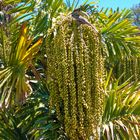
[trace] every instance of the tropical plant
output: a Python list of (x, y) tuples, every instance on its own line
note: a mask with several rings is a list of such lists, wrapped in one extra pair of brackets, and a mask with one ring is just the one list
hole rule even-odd
[(59, 138), (62, 139), (66, 138), (62, 128), (61, 129), (61, 124), (56, 117), (56, 115), (55, 110), (49, 111), (48, 101), (49, 97), (49, 94), (47, 90), (43, 84), (35, 83), (37, 84), (32, 83), (32, 86), (34, 90), (33, 94), (27, 98), (26, 103), (25, 103), (21, 106), (16, 106), (11, 108), (5, 109), (1, 109), (0, 116), (0, 139), (9, 140), (31, 140), (35, 139), (35, 140), (39, 139), (52, 140)]
[[(47, 46), (48, 47), (47, 51), (48, 61), (48, 75), (51, 81), (50, 86), (50, 91), (52, 94), (53, 105), (56, 105), (56, 109), (58, 113), (58, 117), (64, 121), (64, 126), (67, 133), (70, 138), (71, 139), (75, 137), (75, 139), (85, 139), (91, 137), (95, 129), (93, 123), (93, 129), (92, 133), (89, 128), (89, 136), (85, 124), (83, 127), (85, 131), (85, 136), (82, 130), (80, 135), (80, 126), (74, 125), (69, 126), (69, 120), (76, 124), (76, 121), (81, 125), (80, 120), (84, 114), (92, 114), (91, 112), (85, 113), (86, 109), (81, 109), (85, 112), (81, 115), (77, 114), (80, 109), (78, 105), (78, 101), (80, 98), (81, 93), (85, 91), (86, 92), (82, 95), (83, 99), (80, 103), (84, 107), (84, 100), (87, 104), (92, 100), (92, 104), (91, 106), (96, 103), (96, 99), (100, 105), (96, 109), (101, 111), (100, 106), (103, 104), (99, 101), (103, 99), (99, 94), (100, 100), (97, 96), (93, 101), (91, 96), (95, 94), (92, 90), (90, 100), (88, 100), (84, 97), (85, 93), (88, 96), (88, 94), (91, 84), (88, 84), (90, 78), (96, 81), (94, 85), (95, 85), (94, 89), (96, 89), (96, 85), (102, 92), (102, 88), (98, 87), (97, 83), (99, 83), (92, 77), (96, 77), (102, 81), (98, 76), (89, 76), (87, 76), (91, 74), (85, 72), (86, 70), (89, 71), (88, 66), (89, 65), (83, 66), (85, 64), (89, 64), (91, 69), (92, 67), (97, 68), (94, 72), (97, 70), (99, 76), (102, 72), (102, 67), (100, 64), (101, 60), (99, 60), (99, 56), (94, 58), (94, 54), (91, 58), (95, 60), (98, 63), (93, 63), (94, 65), (87, 59), (90, 58), (88, 47), (87, 43), (82, 39), (85, 37), (83, 33), (84, 31), (80, 24), (82, 24), (82, 20), (78, 25), (73, 23), (74, 18), (72, 21), (69, 17), (65, 17), (65, 19), (57, 25), (59, 27), (55, 31), (55, 33), (49, 36), (49, 40), (53, 40), (52, 42), (50, 41)], [(106, 58), (106, 65), (111, 62), (113, 67), (116, 61), (118, 62), (132, 56), (138, 56), (139, 49), (137, 46), (140, 41), (140, 37), (135, 35), (140, 31), (132, 25), (133, 22), (129, 18), (130, 12), (129, 10), (125, 10), (121, 12), (118, 11), (114, 12), (110, 10), (109, 13), (110, 15), (108, 17), (108, 12), (102, 12), (98, 15), (102, 14), (106, 16), (106, 18), (102, 20), (101, 29), (101, 35), (103, 41), (103, 45), (102, 49), (105, 54)], [(85, 39), (88, 43), (89, 37), (87, 36), (93, 34), (86, 31), (86, 34), (87, 38)], [(99, 18), (91, 14), (91, 21), (94, 17), (98, 22)], [(93, 114), (99, 118), (98, 113), (93, 111)], [(95, 139), (99, 139), (96, 136), (99, 134), (93, 134)], [(73, 120), (75, 118), (81, 118), (78, 120)], [(96, 122), (94, 116), (94, 119), (90, 120)], [(81, 47), (84, 43), (85, 48)], [(92, 42), (93, 41), (89, 41), (91, 46)], [(91, 39), (94, 40), (94, 35)], [(124, 78), (127, 78), (126, 73)], [(84, 124), (85, 119), (82, 119)], [(62, 111), (62, 104), (64, 108)], [(74, 111), (77, 109), (76, 114)], [(86, 30), (86, 26), (83, 28)], [(133, 48), (129, 45), (133, 45)], [(97, 48), (100, 48), (99, 44)], [(103, 96), (103, 92), (100, 94)], [(89, 109), (90, 105), (87, 105)], [(78, 132), (78, 138), (76, 135)], [(90, 85), (89, 88), (88, 90), (88, 85)], [(98, 94), (97, 90), (95, 93)], [(72, 130), (75, 131), (77, 132), (72, 132)], [(68, 26), (66, 25), (68, 21)], [(78, 39), (79, 33), (80, 37)], [(96, 49), (94, 47), (94, 52)], [(131, 76), (129, 74), (128, 78)], [(91, 122), (87, 124), (92, 124)], [(96, 123), (96, 128), (98, 125)], [(89, 50), (92, 52), (92, 49)], [(78, 71), (79, 69), (80, 66), (80, 71)], [(102, 86), (102, 83), (99, 84)], [(99, 65), (100, 69), (98, 69)], [(81, 90), (81, 92), (77, 92)], [(80, 89), (77, 88), (80, 87)]]
[(106, 63), (105, 64), (106, 69), (108, 70), (113, 67), (115, 67), (114, 68), (113, 72), (115, 77), (118, 78), (124, 73), (123, 77), (120, 82), (123, 82), (132, 76), (133, 76), (132, 81), (138, 81), (139, 79), (139, 61), (140, 57), (139, 52), (140, 54), (140, 47), (139, 49), (140, 43), (140, 36), (138, 36), (139, 31), (138, 27), (132, 25), (134, 21), (131, 17), (132, 13), (132, 11), (125, 9), (121, 11), (119, 9), (115, 11), (106, 9), (102, 9), (99, 13), (92, 15), (91, 16), (91, 21), (93, 24), (100, 23), (99, 26), (101, 30), (102, 40), (103, 50), (105, 58)]
[[(12, 104), (13, 102), (16, 103), (24, 102), (26, 97), (31, 91), (31, 89), (28, 83), (27, 77), (25, 76), (26, 70), (31, 64), (32, 66), (32, 61), (39, 49), (39, 45), (42, 43), (42, 39), (40, 39), (36, 41), (33, 43), (33, 37), (29, 36), (28, 33), (28, 28), (26, 24), (27, 23), (24, 23), (21, 28), (19, 35), (19, 38), (15, 40), (14, 45), (13, 43), (8, 57), (7, 64), (0, 72), (0, 81), (2, 81), (0, 85), (1, 93), (1, 100), (0, 102), (1, 106), (8, 106)], [(3, 42), (2, 46), (4, 49), (5, 47)], [(3, 35), (2, 33), (2, 37), (3, 39)], [(13, 92), (14, 90), (14, 94)]]
[(140, 139), (140, 122), (139, 124), (140, 116), (140, 109), (139, 111), (140, 105), (140, 83), (138, 82), (134, 83), (130, 83), (130, 79), (121, 84), (119, 84), (119, 80), (121, 79), (110, 79), (111, 77), (112, 69), (109, 74), (108, 78), (106, 81), (105, 87), (106, 91), (106, 96), (105, 107), (102, 121), (103, 120), (101, 128), (101, 139), (106, 140), (121, 140), (119, 139), (128, 140), (135, 140)]
[[(62, 0), (4, 0), (0, 3), (1, 9), (9, 5), (13, 5), (10, 10), (4, 10), (3, 16), (10, 15), (10, 20), (0, 27), (0, 104), (1, 108), (0, 117), (0, 138), (5, 140), (26, 139), (33, 139), (37, 140), (42, 139), (50, 140), (61, 139), (91, 139), (94, 135), (94, 139), (139, 139), (139, 115), (139, 107), (140, 103), (139, 88), (139, 65), (140, 39), (138, 27), (134, 26), (130, 10), (103, 10), (99, 11), (86, 0), (82, 6), (75, 10), (78, 0), (73, 2), (67, 1), (67, 4)], [(112, 67), (114, 72), (107, 78), (105, 74), (109, 72)], [(128, 81), (125, 81), (134, 73), (136, 75)], [(115, 80), (122, 75), (121, 80)], [(86, 15), (88, 11), (89, 16)]]
[(106, 9), (107, 10), (102, 10), (99, 12), (99, 17), (96, 17), (97, 23), (100, 16), (101, 20), (101, 25), (100, 25), (103, 42), (104, 47), (108, 62), (113, 64), (114, 66), (116, 62), (126, 57), (136, 56), (139, 55), (139, 51), (140, 51), (138, 47), (140, 43), (140, 37), (135, 35), (139, 32), (139, 29), (135, 26), (133, 26), (133, 20), (130, 18), (132, 13), (130, 10), (125, 9), (121, 11), (118, 10), (114, 11), (111, 8), (110, 10)]
[[(0, 101), (1, 106), (8, 106), (14, 102), (15, 103), (20, 103), (25, 101), (25, 99), (29, 93), (31, 93), (32, 89), (29, 83), (30, 76), (28, 75), (27, 74), (28, 69), (32, 69), (32, 71), (34, 75), (37, 80), (40, 80), (40, 77), (38, 73), (34, 64), (35, 55), (39, 52), (44, 56), (44, 47), (39, 48), (40, 45), (45, 43), (45, 39), (43, 39), (42, 35), (46, 36), (45, 35), (48, 28), (52, 26), (52, 20), (54, 16), (55, 18), (55, 12), (57, 15), (57, 10), (60, 6), (62, 4), (62, 0), (58, 2), (54, 1), (54, 2), (50, 1), (34, 2), (36, 1), (26, 1), (22, 3), (22, 1), (18, 1), (8, 0), (10, 1), (5, 0), (7, 1), (2, 1), (2, 6), (5, 7), (9, 5), (15, 5), (10, 11), (6, 11), (5, 15), (6, 14), (10, 14), (10, 15), (14, 14), (14, 16), (10, 22), (10, 23), (6, 22), (6, 32), (4, 26), (1, 26), (1, 47), (0, 49), (2, 53), (0, 58), (2, 65), (2, 67), (0, 73), (0, 81), (4, 81), (0, 83), (1, 103)], [(42, 64), (44, 64), (44, 60), (43, 62), (44, 57), (38, 59), (41, 60)], [(46, 8), (44, 5), (45, 4), (49, 5)], [(30, 22), (26, 22), (30, 20)], [(43, 24), (41, 27), (41, 23)], [(46, 30), (44, 30), (44, 26), (45, 28)], [(36, 22), (41, 21), (38, 23)]]

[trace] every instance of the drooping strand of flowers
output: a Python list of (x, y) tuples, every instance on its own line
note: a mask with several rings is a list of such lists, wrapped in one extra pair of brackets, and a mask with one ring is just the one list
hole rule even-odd
[(104, 79), (103, 75), (104, 69), (103, 60), (101, 52), (100, 34), (96, 32), (93, 28), (88, 25), (84, 24), (80, 24), (74, 19), (69, 15), (61, 24), (57, 25), (56, 29), (52, 30), (48, 33), (47, 48), (48, 79), (47, 78), (48, 82), (50, 94), (50, 103), (51, 107), (55, 107), (59, 120), (63, 123), (64, 129), (70, 140), (84, 140), (89, 139), (90, 136), (93, 136), (95, 140), (99, 140), (99, 135), (97, 130), (100, 124), (103, 112), (104, 91), (103, 90)]
[(122, 78), (121, 82), (123, 82), (129, 79), (129, 77), (131, 81), (134, 82), (139, 81), (140, 79), (140, 68), (139, 70), (140, 62), (140, 58), (136, 57), (123, 57), (125, 58), (121, 61), (120, 62), (117, 66), (118, 67), (119, 67), (121, 68), (117, 70), (118, 76), (118, 78), (122, 76)]

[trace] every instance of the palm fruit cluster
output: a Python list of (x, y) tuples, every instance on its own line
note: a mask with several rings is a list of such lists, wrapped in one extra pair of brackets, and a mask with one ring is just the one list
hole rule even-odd
[(92, 27), (86, 24), (82, 24), (78, 23), (76, 19), (69, 16), (62, 21), (62, 22), (58, 24), (56, 28), (52, 30), (48, 33), (47, 42), (47, 59), (48, 71), (47, 69), (48, 77), (48, 82), (50, 94), (50, 106), (55, 106), (55, 107), (59, 120), (63, 123), (65, 131), (70, 140), (86, 140), (90, 138), (90, 137), (94, 137), (94, 140), (99, 140), (99, 128), (103, 112), (104, 90), (103, 91), (104, 77), (104, 70), (103, 59), (101, 49), (101, 41), (100, 34), (95, 31)]

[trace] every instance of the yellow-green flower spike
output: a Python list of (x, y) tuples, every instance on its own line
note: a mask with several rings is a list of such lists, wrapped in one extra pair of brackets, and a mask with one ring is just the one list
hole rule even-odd
[(102, 116), (103, 111), (104, 92), (103, 88), (104, 80), (104, 71), (103, 58), (101, 52), (101, 43), (100, 34), (95, 31), (92, 27), (86, 24), (81, 24), (74, 19), (70, 15), (61, 22), (61, 24), (57, 24), (56, 28), (50, 30), (48, 37), (50, 39), (47, 41), (48, 73), (48, 81), (52, 104), (50, 105), (55, 107), (57, 112), (58, 118), (63, 124), (66, 133), (70, 140), (82, 140), (80, 139), (87, 140), (91, 136), (93, 136), (95, 140), (99, 140), (99, 135), (97, 129), (99, 128)]

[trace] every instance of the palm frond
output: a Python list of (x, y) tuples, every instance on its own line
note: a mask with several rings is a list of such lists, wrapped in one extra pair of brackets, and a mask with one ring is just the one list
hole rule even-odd
[(105, 53), (108, 61), (114, 65), (115, 63), (121, 59), (122, 59), (127, 56), (127, 57), (134, 56), (138, 56), (140, 51), (140, 47), (139, 49), (140, 43), (140, 37), (136, 35), (140, 32), (139, 31), (138, 27), (134, 26), (133, 23), (134, 22), (131, 17), (132, 13), (131, 11), (126, 9), (122, 10), (118, 10), (114, 11), (111, 9), (107, 9), (103, 10), (103, 9), (100, 11), (92, 14), (90, 19), (93, 24), (100, 22), (101, 23), (96, 26), (101, 30), (103, 47)]
[(124, 139), (128, 140), (135, 139), (140, 139), (140, 125), (139, 121), (140, 117), (140, 111), (137, 109), (140, 108), (140, 83), (130, 83), (129, 80), (119, 85), (119, 81), (117, 80), (113, 80), (115, 81), (108, 82), (108, 86), (106, 88), (106, 97), (105, 108), (103, 117), (102, 130), (102, 139), (106, 139), (115, 140)]
[[(42, 41), (42, 39), (40, 39), (33, 43), (33, 41), (31, 38), (28, 34), (28, 28), (26, 24), (27, 23), (24, 23), (21, 28), (19, 37), (16, 43), (18, 43), (11, 46), (11, 52), (9, 56), (9, 61), (6, 67), (0, 71), (1, 74), (0, 79), (1, 82), (0, 87), (2, 89), (0, 95), (1, 93), (1, 105), (5, 105), (9, 106), (11, 103), (12, 105), (11, 100), (14, 99), (16, 103), (24, 101), (27, 95), (30, 93), (31, 89), (28, 83), (27, 84), (27, 79), (25, 75), (26, 73), (27, 68), (29, 67), (32, 62), (32, 60), (35, 56), (36, 54), (39, 50), (39, 46), (41, 45)], [(11, 93), (15, 92), (14, 93), (14, 94)], [(14, 54), (13, 52), (14, 49)]]

